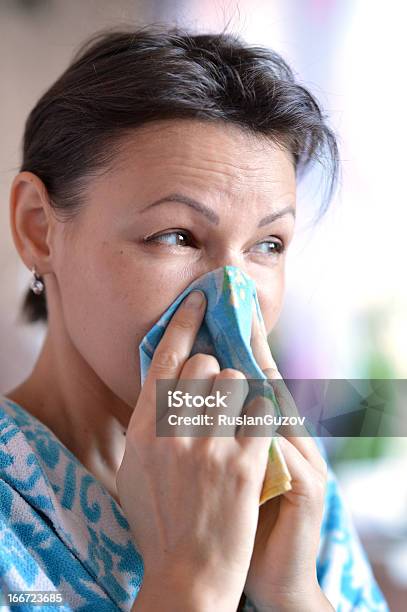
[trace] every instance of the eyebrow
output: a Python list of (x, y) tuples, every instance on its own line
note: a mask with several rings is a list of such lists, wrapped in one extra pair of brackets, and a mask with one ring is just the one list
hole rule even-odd
[[(213, 224), (218, 225), (220, 221), (220, 217), (214, 210), (192, 198), (178, 193), (172, 193), (150, 204), (140, 211), (142, 213), (151, 208), (166, 203), (181, 203), (195, 210), (207, 218)], [(287, 214), (291, 214), (295, 219), (295, 208), (289, 205), (264, 217), (260, 220), (257, 227), (261, 227), (270, 223)]]

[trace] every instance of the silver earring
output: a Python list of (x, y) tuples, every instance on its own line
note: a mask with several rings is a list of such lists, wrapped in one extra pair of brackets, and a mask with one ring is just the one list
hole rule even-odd
[(31, 281), (30, 286), (31, 290), (37, 295), (41, 294), (42, 293), (44, 289), (44, 285), (40, 278), (37, 274), (34, 266), (31, 270), (33, 277)]

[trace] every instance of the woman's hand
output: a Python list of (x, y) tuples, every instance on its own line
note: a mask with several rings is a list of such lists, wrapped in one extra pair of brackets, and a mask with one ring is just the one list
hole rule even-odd
[[(292, 490), (270, 500), (261, 506), (253, 554), (244, 590), (259, 612), (266, 610), (279, 611), (292, 610), (311, 611), (334, 610), (320, 589), (316, 574), (316, 562), (319, 544), (327, 477), (327, 466), (314, 440), (304, 428), (284, 426), (284, 437), (279, 436), (278, 440), (292, 478)], [(252, 335), (252, 349), (258, 363), (268, 378), (277, 381), (272, 383), (282, 415), (299, 416), (294, 401), (277, 369), (271, 354), (266, 335), (255, 316)]]
[[(176, 389), (192, 393), (197, 392), (191, 381), (199, 379), (205, 383), (198, 388), (202, 395), (215, 394), (224, 379), (243, 379), (248, 387), (244, 374), (232, 369), (220, 370), (218, 362), (213, 356), (198, 354), (188, 358), (203, 318), (205, 309), (205, 300), (201, 306), (189, 307), (184, 303), (175, 312), (156, 350), (147, 376), (128, 426), (124, 458), (117, 475), (117, 489), (121, 505), (127, 518), (136, 544), (143, 558), (145, 571), (142, 588), (133, 609), (200, 610), (236, 611), (248, 572), (258, 520), (260, 495), (266, 467), (271, 437), (216, 437), (213, 432), (208, 437), (156, 437), (156, 381), (160, 379), (177, 379)], [(248, 392), (239, 399), (238, 414)], [(255, 415), (256, 402), (252, 406)]]

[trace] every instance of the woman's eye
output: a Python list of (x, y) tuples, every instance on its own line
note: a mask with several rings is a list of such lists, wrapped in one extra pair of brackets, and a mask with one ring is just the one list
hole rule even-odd
[[(161, 245), (188, 247), (189, 246), (193, 246), (193, 241), (191, 236), (188, 232), (181, 230), (175, 230), (151, 236), (145, 239), (145, 242)], [(262, 241), (254, 245), (255, 249), (262, 254), (271, 255), (278, 255), (284, 251), (284, 244), (278, 239), (273, 238), (271, 239)]]
[(265, 247), (259, 251), (264, 254), (268, 254), (272, 255), (276, 254), (280, 254), (284, 251), (284, 247), (283, 243), (279, 240), (273, 238), (273, 239), (263, 241), (253, 246), (256, 247)]
[(146, 242), (161, 242), (165, 244), (172, 246), (189, 246), (190, 237), (188, 233), (180, 230), (173, 231), (152, 236), (146, 239)]

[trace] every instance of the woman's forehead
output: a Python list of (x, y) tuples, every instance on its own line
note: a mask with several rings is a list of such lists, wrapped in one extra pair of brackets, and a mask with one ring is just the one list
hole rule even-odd
[(106, 178), (112, 178), (112, 172), (120, 183), (128, 185), (153, 182), (153, 187), (157, 185), (174, 189), (179, 182), (186, 181), (193, 184), (198, 188), (212, 187), (221, 191), (247, 190), (276, 192), (281, 190), (293, 192), (295, 198), (295, 170), (291, 155), (286, 151), (261, 135), (252, 134), (234, 125), (192, 120), (172, 120), (148, 124), (128, 135), (122, 141), (119, 152)]

